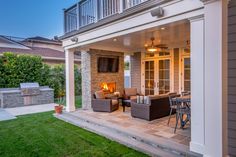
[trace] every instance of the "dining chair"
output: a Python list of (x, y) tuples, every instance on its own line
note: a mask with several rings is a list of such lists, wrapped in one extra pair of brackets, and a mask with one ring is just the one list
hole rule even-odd
[[(176, 112), (176, 116), (177, 118), (175, 127), (174, 132), (175, 134), (176, 132), (176, 130), (178, 126), (178, 122), (180, 121), (181, 127), (182, 129), (186, 123), (189, 122), (190, 122), (191, 125), (191, 112), (190, 108), (189, 108), (186, 106), (182, 107), (184, 106), (180, 106), (182, 105), (179, 103), (179, 107), (177, 107)], [(183, 120), (183, 115), (187, 115), (187, 118), (184, 122)]]
[[(173, 112), (174, 111), (177, 109), (177, 105), (175, 99), (177, 97), (178, 97), (180, 96), (176, 94), (178, 93), (169, 93), (169, 98), (170, 110), (169, 117), (167, 125), (169, 125), (170, 120)], [(177, 121), (177, 116), (176, 119)]]

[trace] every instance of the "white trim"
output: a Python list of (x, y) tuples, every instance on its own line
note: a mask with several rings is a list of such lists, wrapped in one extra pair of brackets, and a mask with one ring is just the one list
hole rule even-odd
[(205, 146), (199, 143), (196, 143), (192, 141), (190, 143), (190, 150), (194, 152), (197, 152), (201, 154), (204, 154), (205, 150), (204, 151), (205, 147)]
[(190, 54), (186, 54), (184, 51), (184, 48), (180, 48), (179, 51), (180, 55), (179, 56), (179, 93), (180, 93), (185, 90), (184, 87), (184, 59), (186, 58), (190, 58)]

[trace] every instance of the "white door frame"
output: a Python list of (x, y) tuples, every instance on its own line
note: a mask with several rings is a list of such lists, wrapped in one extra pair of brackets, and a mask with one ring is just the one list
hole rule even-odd
[(190, 54), (191, 52), (188, 54), (184, 52), (184, 49), (180, 49), (179, 65), (179, 71), (180, 69), (179, 74), (179, 92), (180, 94), (183, 90), (184, 92), (184, 59), (186, 58), (190, 58)]
[(158, 77), (158, 69), (159, 63), (158, 65), (159, 60), (171, 59), (170, 60), (170, 92), (173, 92), (174, 88), (174, 56), (173, 49), (170, 50), (170, 55), (168, 56), (161, 56), (155, 55), (155, 57), (145, 58), (145, 53), (142, 53), (141, 66), (141, 88), (142, 94), (145, 94), (145, 61), (154, 61), (155, 67), (154, 78), (155, 82), (154, 93), (155, 95), (159, 94), (159, 88), (157, 86), (157, 82), (159, 78)]

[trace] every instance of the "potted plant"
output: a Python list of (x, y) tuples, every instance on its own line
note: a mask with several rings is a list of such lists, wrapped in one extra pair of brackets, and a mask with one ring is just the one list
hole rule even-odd
[(61, 114), (63, 109), (64, 99), (64, 95), (66, 95), (62, 92), (60, 92), (59, 97), (57, 103), (59, 104), (54, 107), (56, 115), (57, 114)]

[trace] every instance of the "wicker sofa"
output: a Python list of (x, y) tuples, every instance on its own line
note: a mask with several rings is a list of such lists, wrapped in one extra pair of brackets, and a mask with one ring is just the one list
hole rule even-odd
[(137, 101), (132, 101), (131, 104), (131, 116), (137, 118), (144, 119), (150, 121), (159, 118), (164, 117), (169, 115), (170, 111), (170, 107), (169, 96), (168, 94), (163, 94), (165, 95), (158, 95), (148, 96), (147, 103), (145, 104), (139, 104), (135, 102)]

